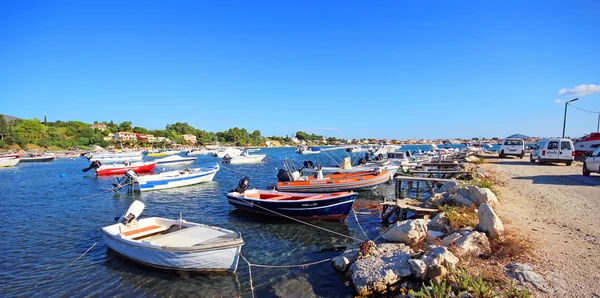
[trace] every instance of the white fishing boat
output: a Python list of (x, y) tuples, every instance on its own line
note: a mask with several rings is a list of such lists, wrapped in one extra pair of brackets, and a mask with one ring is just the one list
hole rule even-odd
[(369, 148), (369, 153), (374, 156), (381, 158), (385, 158), (388, 152), (394, 152), (402, 148), (400, 147), (403, 147), (399, 145), (395, 145), (383, 144), (378, 147), (370, 149)]
[(29, 154), (22, 150), (21, 150), (19, 156), (20, 154), (20, 162), (22, 163), (37, 162), (49, 162), (53, 161), (57, 158), (54, 154), (50, 153), (44, 153), (35, 155)]
[(5, 158), (0, 158), (0, 167), (8, 167), (15, 166), (18, 162), (19, 164), (20, 159), (13, 157), (3, 157)]
[(127, 186), (129, 192), (138, 192), (173, 188), (187, 186), (212, 181), (214, 177), (220, 168), (218, 164), (211, 167), (186, 169), (139, 176), (133, 171), (127, 171), (122, 179), (118, 180), (118, 184), (115, 185), (117, 191)]
[(259, 150), (251, 149), (245, 149), (242, 154), (238, 156), (232, 156), (226, 155), (222, 160), (223, 163), (234, 164), (246, 164), (259, 163), (263, 161), (266, 157), (266, 154), (258, 154), (254, 155), (248, 153), (257, 151)]
[(299, 154), (319, 154), (322, 150), (321, 148), (317, 147), (301, 146), (297, 146), (295, 152)]
[(241, 149), (230, 147), (225, 147), (227, 148), (222, 148), (214, 152), (213, 155), (215, 157), (222, 158), (228, 155), (231, 157), (237, 156), (241, 155), (243, 151)]
[(222, 228), (195, 223), (180, 219), (176, 220), (157, 217), (138, 219), (144, 208), (144, 204), (136, 200), (131, 205), (125, 213), (118, 219), (116, 224), (108, 226), (102, 228), (103, 237), (105, 242), (111, 249), (124, 256), (139, 263), (156, 268), (181, 271), (219, 271), (236, 272), (241, 248), (244, 242), (240, 233)]
[(189, 156), (195, 156), (208, 155), (210, 151), (206, 149), (193, 149), (191, 150), (186, 152), (186, 155)]
[(99, 161), (105, 163), (121, 162), (128, 161), (140, 161), (143, 159), (143, 155), (142, 151), (133, 151), (131, 152), (115, 152), (91, 153), (85, 156), (90, 162)]
[(157, 159), (153, 160), (157, 163), (157, 165), (163, 166), (167, 166), (184, 165), (190, 164), (197, 160), (197, 158), (195, 157), (184, 157), (177, 155), (171, 155), (173, 156), (169, 156), (162, 158)]
[(305, 161), (304, 166), (301, 170), (302, 175), (314, 175), (318, 172), (319, 168), (324, 174), (341, 173), (345, 174), (369, 171), (375, 171), (383, 169), (387, 171), (391, 179), (395, 175), (402, 165), (398, 162), (383, 161), (381, 162), (371, 162), (361, 163), (357, 165), (353, 166), (352, 165), (349, 157), (346, 157), (338, 167), (315, 166), (312, 161)]

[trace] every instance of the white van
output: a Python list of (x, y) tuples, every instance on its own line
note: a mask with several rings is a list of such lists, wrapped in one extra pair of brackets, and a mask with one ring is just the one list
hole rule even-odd
[(530, 157), (530, 161), (535, 162), (537, 161), (539, 165), (549, 162), (564, 162), (567, 166), (571, 165), (574, 159), (575, 153), (573, 144), (571, 140), (567, 138), (546, 138), (539, 141), (534, 150), (532, 150)]
[(503, 140), (498, 152), (499, 152), (499, 157), (502, 158), (509, 155), (519, 156), (521, 159), (523, 158), (525, 153), (525, 149), (524, 140), (519, 138), (507, 138)]

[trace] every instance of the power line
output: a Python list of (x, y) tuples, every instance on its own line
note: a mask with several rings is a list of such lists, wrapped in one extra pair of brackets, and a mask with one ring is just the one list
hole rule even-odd
[(577, 107), (571, 104), (570, 105), (570, 106), (579, 110), (590, 113), (599, 114), (600, 114), (600, 112), (597, 112), (584, 109)]

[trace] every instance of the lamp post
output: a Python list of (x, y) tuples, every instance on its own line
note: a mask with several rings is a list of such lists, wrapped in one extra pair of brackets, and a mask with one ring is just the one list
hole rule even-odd
[(566, 119), (567, 111), (567, 107), (570, 102), (573, 102), (578, 100), (580, 98), (575, 98), (570, 100), (566, 102), (565, 103), (565, 110), (564, 114), (563, 131), (562, 136), (564, 139), (565, 135)]

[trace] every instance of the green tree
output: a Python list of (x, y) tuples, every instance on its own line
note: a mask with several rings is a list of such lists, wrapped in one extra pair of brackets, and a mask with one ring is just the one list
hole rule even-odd
[(20, 145), (32, 144), (45, 137), (45, 133), (48, 128), (39, 121), (36, 117), (32, 120), (22, 120), (15, 128), (15, 133), (20, 141)]
[(132, 131), (132, 122), (130, 121), (124, 121), (118, 126), (119, 131), (129, 132)]

